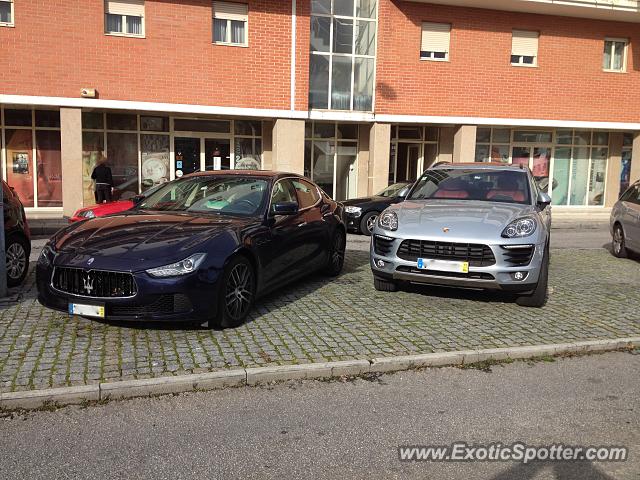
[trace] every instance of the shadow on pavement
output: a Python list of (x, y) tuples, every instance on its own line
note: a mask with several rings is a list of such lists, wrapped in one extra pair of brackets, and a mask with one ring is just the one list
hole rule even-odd
[(614, 480), (614, 477), (604, 473), (589, 461), (567, 461), (565, 462), (538, 462), (527, 464), (519, 464), (496, 476), (492, 477), (492, 480), (531, 480), (538, 478), (538, 474), (544, 471), (552, 471), (556, 480)]

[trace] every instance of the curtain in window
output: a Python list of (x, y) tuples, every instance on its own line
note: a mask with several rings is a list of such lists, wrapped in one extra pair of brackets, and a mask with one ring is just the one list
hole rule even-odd
[(237, 44), (245, 44), (245, 23), (242, 21), (231, 21), (231, 42)]
[(227, 42), (227, 20), (223, 19), (218, 19), (216, 18), (214, 22), (214, 42)]
[(127, 28), (127, 33), (137, 35), (142, 35), (142, 21), (141, 17), (131, 16), (126, 16)]
[(0, 22), (5, 23), (11, 23), (12, 19), (11, 18), (11, 4), (10, 2), (0, 1)]
[(107, 14), (107, 32), (123, 32), (122, 17), (121, 15)]

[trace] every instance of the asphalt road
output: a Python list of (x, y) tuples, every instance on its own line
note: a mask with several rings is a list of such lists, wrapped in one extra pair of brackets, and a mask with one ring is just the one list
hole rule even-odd
[[(1, 478), (86, 479), (130, 478), (177, 479), (257, 478), (370, 479), (384, 478), (459, 479), (640, 479), (640, 381), (640, 355), (613, 353), (530, 364), (522, 362), (492, 367), (491, 372), (446, 368), (403, 373), (350, 381), (305, 381), (266, 387), (250, 387), (112, 403), (85, 408), (75, 407), (0, 418), (0, 474)], [(456, 441), (509, 444), (520, 440), (531, 445), (624, 445), (630, 448), (629, 461), (613, 463), (568, 462), (523, 464), (515, 463), (405, 463), (398, 460), (397, 445), (443, 445)]]

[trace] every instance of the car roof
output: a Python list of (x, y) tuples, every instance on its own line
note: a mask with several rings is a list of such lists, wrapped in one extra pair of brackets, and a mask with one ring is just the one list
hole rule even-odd
[(493, 170), (516, 171), (523, 171), (525, 172), (529, 170), (528, 166), (516, 164), (507, 164), (499, 162), (463, 162), (459, 163), (442, 163), (428, 169), (433, 170), (448, 170), (452, 169), (459, 170), (473, 169), (484, 170)]
[(230, 176), (246, 176), (255, 177), (278, 178), (294, 176), (295, 177), (302, 177), (302, 175), (292, 173), (267, 170), (215, 170), (213, 171), (197, 172), (186, 175), (183, 177), (204, 176), (213, 176), (217, 175)]

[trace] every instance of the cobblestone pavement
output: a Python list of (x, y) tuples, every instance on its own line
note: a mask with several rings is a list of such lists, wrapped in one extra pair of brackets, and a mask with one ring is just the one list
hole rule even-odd
[(572, 249), (552, 250), (549, 303), (544, 309), (520, 308), (508, 298), (493, 294), (436, 288), (413, 287), (399, 293), (381, 293), (374, 290), (364, 238), (350, 241), (344, 273), (336, 279), (313, 276), (259, 301), (246, 325), (233, 330), (213, 331), (187, 325), (161, 325), (155, 324), (117, 325), (73, 317), (41, 307), (37, 302), (33, 272), (28, 278), (26, 284), (0, 303), (0, 392), (86, 384), (245, 367), (330, 361), (470, 349), (543, 344), (640, 335), (640, 294), (640, 261), (616, 259), (604, 249), (580, 250)]

